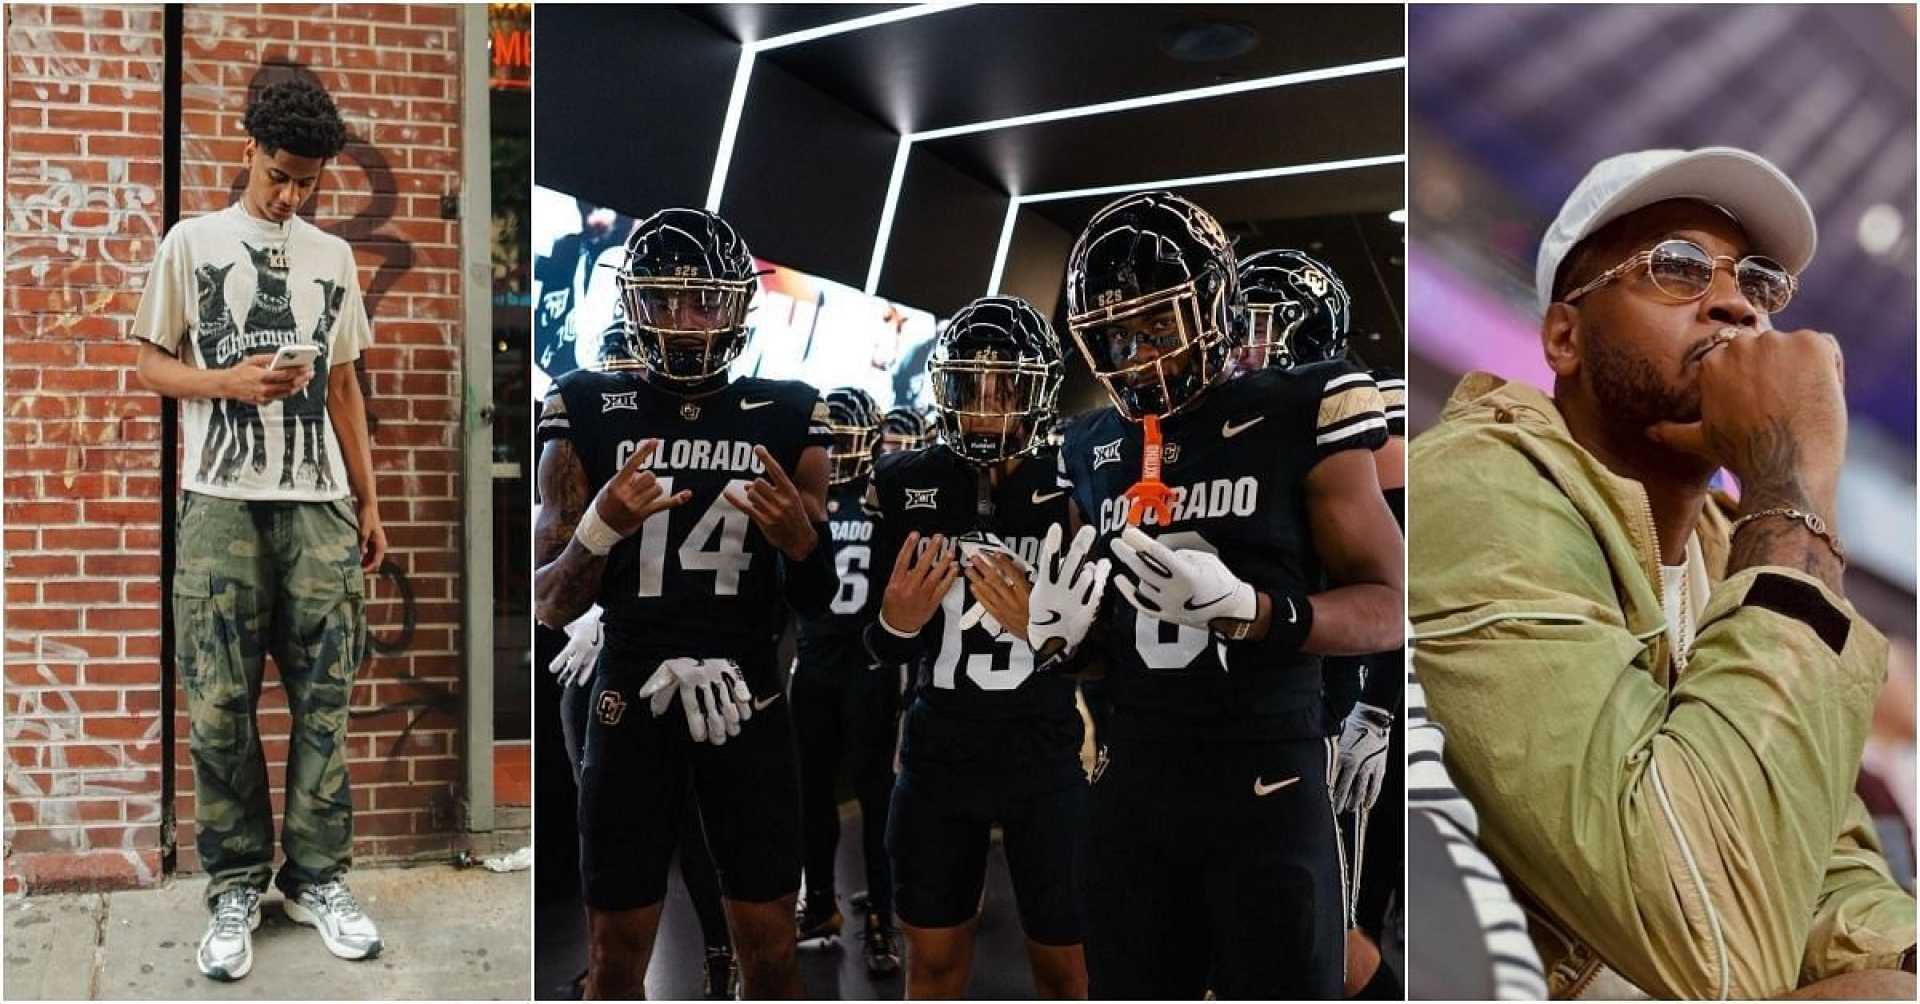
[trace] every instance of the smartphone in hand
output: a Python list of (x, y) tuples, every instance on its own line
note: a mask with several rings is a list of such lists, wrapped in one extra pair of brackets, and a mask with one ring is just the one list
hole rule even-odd
[(274, 357), (270, 368), (277, 370), (282, 369), (295, 369), (313, 365), (317, 360), (319, 353), (319, 346), (311, 344), (280, 346)]

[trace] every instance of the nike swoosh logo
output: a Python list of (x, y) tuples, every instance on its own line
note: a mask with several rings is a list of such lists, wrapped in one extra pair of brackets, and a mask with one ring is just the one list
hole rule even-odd
[(776, 694), (763, 700), (757, 699), (753, 701), (753, 707), (756, 712), (763, 710), (776, 701), (780, 699), (781, 694)]
[(1185, 608), (1190, 611), (1200, 611), (1231, 596), (1233, 592), (1229, 592), (1199, 604), (1195, 604), (1190, 596), (1184, 603)]
[(1048, 610), (1044, 613), (1051, 615), (1051, 619), (1045, 620), (1032, 620), (1030, 626), (1047, 626), (1058, 622), (1063, 619), (1063, 615), (1057, 611)]
[(1222, 429), (1222, 437), (1231, 438), (1264, 420), (1266, 416), (1262, 415), (1237, 425), (1231, 422), (1224, 423)]
[(1257, 776), (1253, 786), (1254, 794), (1258, 797), (1263, 797), (1297, 782), (1300, 778), (1296, 776), (1289, 779), (1269, 785), (1263, 784)]
[(1289, 612), (1288, 623), (1297, 623), (1297, 609), (1289, 597), (1287, 601), (1289, 608)]
[(775, 403), (771, 400), (753, 401), (742, 399), (740, 403), (741, 410), (748, 411), (763, 407)]
[(1057, 491), (1046, 495), (1036, 491), (1032, 493), (1031, 500), (1033, 504), (1041, 504), (1065, 495), (1066, 491)]

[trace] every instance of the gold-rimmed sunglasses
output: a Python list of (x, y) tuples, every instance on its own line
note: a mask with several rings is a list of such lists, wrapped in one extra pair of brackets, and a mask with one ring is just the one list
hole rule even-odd
[(1771, 315), (1785, 308), (1797, 290), (1797, 278), (1776, 261), (1761, 255), (1751, 255), (1737, 259), (1730, 256), (1713, 256), (1695, 242), (1681, 239), (1668, 239), (1623, 261), (1562, 298), (1562, 302), (1570, 303), (1610, 282), (1643, 268), (1656, 291), (1680, 301), (1697, 300), (1707, 293), (1721, 262), (1729, 262), (1739, 292), (1756, 308)]

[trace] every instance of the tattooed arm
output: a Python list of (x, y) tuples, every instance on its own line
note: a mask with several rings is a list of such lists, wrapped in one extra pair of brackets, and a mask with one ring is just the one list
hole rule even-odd
[[(1801, 448), (1794, 431), (1785, 419), (1775, 416), (1758, 429), (1749, 446), (1748, 468), (1742, 480), (1740, 516), (1782, 507), (1818, 513), (1831, 522), (1834, 504), (1830, 492), (1824, 501), (1815, 500), (1803, 484)], [(1819, 579), (1837, 594), (1843, 595), (1844, 566), (1835, 551), (1800, 520), (1774, 515), (1744, 523), (1734, 537), (1728, 561), (1730, 573), (1763, 564), (1797, 569)]]
[(591, 506), (603, 531), (622, 541), (636, 531), (648, 518), (686, 502), (692, 495), (688, 489), (669, 496), (646, 465), (660, 444), (658, 439), (643, 441), (622, 468), (591, 497), (584, 464), (570, 442), (553, 439), (543, 450), (538, 475), (543, 509), (535, 528), (536, 553), (535, 598), (537, 620), (561, 630), (596, 602), (607, 558), (590, 550), (576, 535)]
[[(1819, 331), (1803, 330), (1788, 332), (1771, 331), (1742, 335), (1708, 350), (1699, 360), (1700, 422), (1659, 424), (1648, 430), (1652, 439), (1707, 458), (1733, 472), (1741, 484), (1741, 515), (1783, 506), (1814, 513), (1834, 525), (1837, 482), (1845, 453), (1848, 421), (1843, 390), (1845, 365), (1836, 339)], [(1767, 517), (1746, 523), (1735, 537), (1729, 559), (1729, 575), (1759, 565), (1787, 567), (1815, 576), (1835, 592), (1841, 593), (1843, 564), (1824, 541), (1795, 519)]]
[(559, 439), (548, 442), (542, 451), (537, 473), (541, 503), (534, 530), (536, 572), (535, 577), (536, 617), (542, 624), (562, 629), (595, 603), (607, 558), (590, 553), (573, 535), (591, 500), (585, 467), (571, 442)]

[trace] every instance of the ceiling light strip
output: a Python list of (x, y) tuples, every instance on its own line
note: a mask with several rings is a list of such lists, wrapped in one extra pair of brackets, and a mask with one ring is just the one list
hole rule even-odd
[(1018, 197), (1016, 201), (1021, 205), (1107, 195), (1117, 195), (1160, 188), (1177, 189), (1224, 183), (1347, 170), (1404, 163), (1406, 154), (1389, 155), (1197, 176), (1034, 194)]
[(999, 292), (1004, 275), (1004, 271), (1017, 217), (1022, 201), (1016, 197), (1010, 198), (995, 256), (986, 295), (994, 295)]
[(737, 63), (735, 77), (730, 95), (708, 193), (704, 205), (708, 212), (718, 212), (723, 193), (756, 54), (753, 48), (744, 46)]
[(833, 23), (743, 44), (728, 105), (705, 206), (708, 211), (717, 212), (721, 202), (756, 53), (970, 6), (964, 2), (939, 2), (913, 5), (875, 15)]
[(1405, 57), (1395, 57), (1260, 78), (1098, 103), (913, 133), (910, 137), (916, 142), (936, 140), (958, 136), (1190, 101), (1201, 100), (1312, 82), (1405, 69)]
[(756, 51), (765, 51), (813, 41), (832, 36), (945, 12), (972, 5), (964, 2), (938, 2), (914, 5), (865, 17), (827, 24), (766, 39), (747, 45)]
[(912, 143), (911, 137), (903, 135), (899, 140), (873, 249), (864, 291), (872, 296), (876, 291), (888, 243)]

